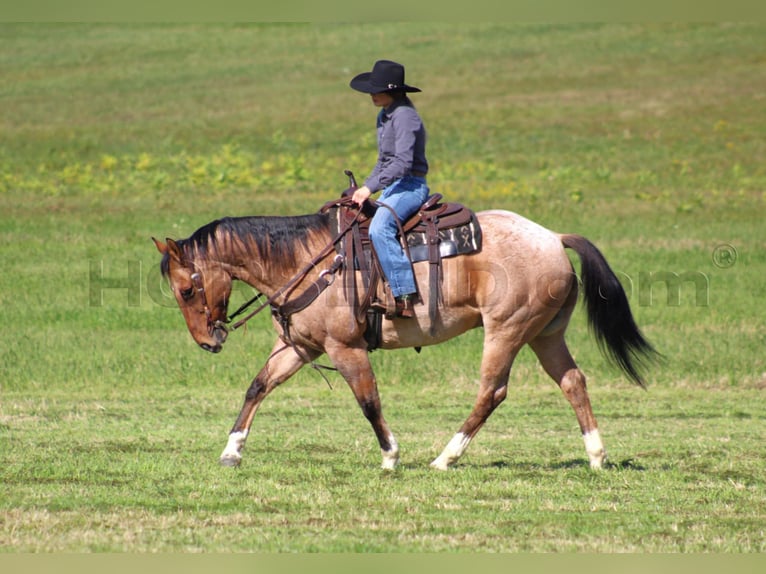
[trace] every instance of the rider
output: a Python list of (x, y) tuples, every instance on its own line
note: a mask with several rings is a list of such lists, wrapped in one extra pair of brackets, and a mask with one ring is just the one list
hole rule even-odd
[[(426, 131), (422, 121), (407, 93), (422, 91), (405, 83), (405, 69), (401, 64), (387, 60), (378, 60), (371, 71), (359, 74), (351, 80), (350, 87), (358, 91), (370, 94), (374, 105), (382, 108), (377, 117), (378, 160), (374, 168), (362, 186), (353, 193), (353, 201), (360, 206), (374, 193), (382, 190), (379, 202), (391, 208), (402, 223), (414, 214), (425, 201), (430, 191), (425, 180), (428, 169), (428, 163), (425, 155)], [(370, 236), (382, 268), (395, 299), (397, 316), (407, 318), (414, 317), (413, 301), (417, 292), (412, 266), (397, 238), (398, 228), (395, 218), (389, 209), (382, 207), (376, 211), (370, 226)]]

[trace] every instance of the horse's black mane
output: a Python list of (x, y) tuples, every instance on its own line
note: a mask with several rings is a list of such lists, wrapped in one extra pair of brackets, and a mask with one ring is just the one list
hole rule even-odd
[[(187, 256), (198, 257), (207, 257), (208, 253), (217, 249), (221, 241), (228, 241), (234, 238), (240, 239), (252, 256), (287, 263), (294, 262), (299, 247), (308, 248), (309, 239), (312, 233), (330, 230), (328, 214), (317, 213), (298, 216), (271, 216), (227, 217), (215, 220), (199, 228), (187, 239), (178, 240), (176, 243)], [(166, 253), (161, 262), (161, 268), (163, 275), (167, 276), (169, 271), (169, 257)], [(254, 245), (256, 251), (250, 249)]]

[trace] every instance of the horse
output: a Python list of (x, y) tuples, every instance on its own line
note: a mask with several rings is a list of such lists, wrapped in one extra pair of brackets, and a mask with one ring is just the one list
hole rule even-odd
[[(484, 331), (478, 395), (468, 417), (430, 466), (443, 471), (456, 464), (492, 413), (506, 398), (511, 368), (520, 349), (529, 344), (547, 374), (556, 382), (576, 414), (591, 469), (603, 469), (607, 455), (586, 388), (586, 378), (575, 362), (565, 342), (565, 333), (582, 289), (590, 329), (605, 357), (618, 366), (627, 378), (643, 388), (645, 364), (658, 354), (636, 324), (622, 286), (599, 249), (585, 237), (574, 234), (559, 234), (511, 211), (491, 210), (476, 213), (484, 237), (480, 252), (443, 259), (437, 325), (429, 317), (428, 289), (421, 289), (415, 317), (382, 320), (380, 348), (389, 350), (437, 345), (480, 326)], [(378, 387), (364, 334), (367, 320), (358, 311), (341, 282), (332, 280), (339, 267), (344, 274), (356, 273), (355, 281), (361, 281), (353, 265), (343, 264), (332, 247), (334, 234), (328, 213), (319, 212), (305, 215), (226, 217), (202, 226), (186, 239), (161, 241), (152, 238), (161, 256), (161, 274), (167, 279), (193, 339), (203, 349), (217, 354), (228, 338), (228, 306), (234, 280), (243, 281), (268, 298), (264, 305), (278, 310), (302, 289), (304, 294), (321, 282), (323, 287), (286, 321), (274, 312), (273, 325), (277, 335), (271, 353), (251, 383), (219, 461), (223, 466), (238, 466), (256, 411), (267, 396), (304, 366), (325, 355), (347, 383), (376, 436), (382, 455), (382, 469), (393, 470), (399, 461), (399, 445), (382, 412)], [(428, 262), (412, 264), (418, 286), (428, 284)], [(579, 278), (565, 249), (573, 250), (579, 257), (581, 270)]]

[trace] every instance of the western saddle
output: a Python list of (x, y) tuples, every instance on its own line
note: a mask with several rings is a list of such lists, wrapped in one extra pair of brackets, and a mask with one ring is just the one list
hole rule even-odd
[[(382, 317), (393, 318), (395, 314), (395, 303), (369, 237), (370, 222), (377, 209), (387, 209), (386, 205), (367, 202), (360, 209), (350, 201), (357, 186), (353, 173), (347, 170), (346, 174), (349, 178), (349, 186), (337, 200), (327, 202), (319, 211), (329, 214), (335, 235), (347, 230), (336, 244), (336, 251), (343, 256), (347, 271), (344, 275), (346, 297), (350, 299), (357, 310), (357, 320), (361, 322), (366, 314), (367, 322), (366, 338), (369, 351), (379, 347), (381, 340)], [(429, 261), (429, 314), (431, 335), (435, 334), (439, 303), (441, 303), (442, 259), (481, 250), (482, 236), (480, 225), (473, 211), (458, 203), (441, 202), (442, 194), (435, 194), (428, 197), (426, 201), (412, 217), (402, 223), (398, 221), (400, 241), (411, 262)], [(355, 270), (360, 271), (364, 293), (360, 300), (358, 296)]]

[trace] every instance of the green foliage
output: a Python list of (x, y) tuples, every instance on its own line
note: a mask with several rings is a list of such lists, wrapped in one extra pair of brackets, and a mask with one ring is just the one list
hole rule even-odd
[[(0, 547), (3, 551), (551, 551), (764, 552), (764, 534), (764, 315), (766, 251), (763, 234), (766, 122), (761, 95), (766, 88), (766, 29), (759, 24), (639, 25), (381, 24), (369, 25), (2, 25), (0, 112), (0, 297), (5, 325), (0, 354)], [(342, 380), (332, 377), (333, 392), (308, 368), (268, 399), (257, 415), (241, 469), (221, 469), (216, 462), (246, 389), (274, 341), (268, 318), (259, 317), (214, 357), (196, 348), (160, 277), (152, 237), (186, 237), (202, 224), (224, 215), (309, 213), (346, 187), (346, 167), (362, 178), (375, 160), (374, 109), (368, 100), (347, 88), (349, 78), (383, 56), (406, 62), (409, 81), (425, 90), (413, 97), (428, 126), (431, 190), (479, 209), (512, 209), (556, 231), (585, 234), (601, 248), (624, 284), (638, 322), (667, 360), (650, 372), (648, 393), (630, 387), (601, 357), (580, 313), (576, 313), (567, 341), (588, 378), (594, 406), (612, 463), (604, 473), (588, 470), (574, 415), (527, 350), (514, 363), (512, 390), (453, 472), (437, 473), (426, 468), (460, 425), (473, 403), (482, 343), (479, 329), (438, 347), (372, 355), (387, 416), (402, 446), (402, 467), (382, 474), (376, 440)], [(232, 306), (253, 295), (240, 285)]]

